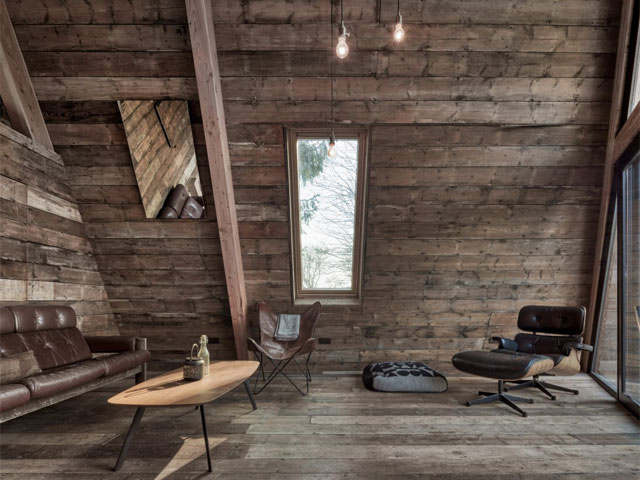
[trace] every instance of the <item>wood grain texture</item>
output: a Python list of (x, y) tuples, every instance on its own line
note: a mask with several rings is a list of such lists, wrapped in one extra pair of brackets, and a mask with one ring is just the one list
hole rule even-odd
[[(631, 480), (637, 477), (640, 440), (637, 421), (586, 375), (557, 379), (556, 384), (581, 390), (578, 396), (561, 394), (556, 401), (548, 401), (542, 394), (527, 391), (535, 403), (526, 406), (529, 416), (523, 420), (501, 403), (466, 407), (463, 402), (475, 397), (478, 390), (494, 390), (497, 384), (486, 379), (449, 375), (449, 392), (442, 394), (403, 393), (400, 409), (398, 395), (366, 391), (358, 375), (314, 374), (309, 397), (302, 397), (283, 379), (278, 379), (256, 398), (258, 409), (254, 412), (241, 385), (206, 408), (213, 469), (208, 479), (242, 480), (249, 476), (262, 480), (317, 480), (321, 478), (357, 480), (427, 479), (467, 480), (472, 464), (474, 480), (544, 480), (550, 478), (564, 480)], [(106, 404), (109, 397), (131, 384), (123, 381), (4, 424), (0, 444), (3, 456), (0, 473), (9, 478), (73, 479), (107, 479), (202, 478), (206, 468), (200, 416), (193, 408), (148, 408), (121, 472), (115, 473), (110, 469), (118, 454), (134, 410)], [(90, 422), (76, 412), (90, 412)]]
[(15, 34), (11, 19), (4, 0), (0, 0), (0, 93), (9, 118), (14, 128), (21, 133), (30, 137), (34, 141), (49, 149), (53, 148), (31, 81), (20, 47)]
[(255, 361), (220, 361), (211, 363), (209, 374), (198, 381), (184, 381), (183, 376), (183, 369), (178, 369), (152, 378), (115, 395), (107, 401), (111, 404), (118, 405), (144, 407), (156, 407), (186, 405), (200, 405), (209, 403), (226, 394), (251, 377), (258, 368), (259, 363)]
[(211, 179), (222, 256), (235, 342), (237, 360), (248, 360), (247, 342), (248, 324), (247, 314), (248, 308), (237, 217), (223, 101), (221, 90), (213, 16), (210, 2), (203, 0), (186, 0), (186, 6), (201, 110), (207, 150), (207, 156)]
[(42, 147), (33, 148), (34, 142), (0, 123), (0, 302), (7, 304), (38, 303), (71, 305), (76, 311), (81, 331), (92, 334), (112, 334), (117, 332), (101, 276), (89, 243), (78, 207), (70, 192), (61, 158), (48, 149), (46, 156), (42, 156)]
[[(352, 52), (341, 62), (329, 50), (330, 3), (313, 0), (222, 1), (212, 2), (222, 95), (248, 304), (265, 298), (279, 311), (299, 311), (291, 305), (289, 232), (283, 125), (303, 123), (325, 124), (330, 114), (330, 59), (334, 60), (335, 117), (371, 125), (371, 168), (363, 306), (324, 306), (317, 334), (316, 368), (358, 369), (367, 361), (408, 358), (449, 364), (451, 355), (464, 348), (486, 348), (489, 336), (514, 334), (517, 310), (528, 303), (588, 305), (612, 86), (620, 1), (402, 0), (407, 38), (402, 45), (392, 44), (390, 30), (395, 17), (394, 3), (359, 0), (344, 2)], [(103, 0), (60, 2), (53, 0), (8, 0), (26, 58), (54, 144), (64, 159), (71, 193), (77, 200), (121, 332), (147, 336), (155, 358), (180, 359), (199, 333), (208, 334), (213, 359), (233, 359), (235, 347), (216, 218), (171, 224), (144, 220), (115, 100), (126, 93), (188, 99), (207, 209), (213, 213), (214, 193), (211, 183), (185, 8), (181, 1), (134, 2)], [(255, 315), (250, 311), (251, 334), (256, 335)], [(68, 244), (74, 239), (64, 236), (57, 241)]]

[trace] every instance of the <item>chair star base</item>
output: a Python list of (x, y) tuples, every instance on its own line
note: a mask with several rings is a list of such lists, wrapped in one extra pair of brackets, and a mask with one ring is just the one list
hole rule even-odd
[(519, 413), (523, 417), (527, 417), (527, 412), (523, 410), (514, 403), (517, 402), (526, 402), (530, 404), (535, 400), (526, 398), (505, 394), (504, 381), (498, 381), (498, 392), (487, 392), (481, 391), (477, 393), (484, 397), (465, 402), (467, 406), (469, 406), (500, 401)]
[(505, 386), (505, 392), (520, 390), (521, 389), (534, 387), (538, 389), (546, 395), (552, 400), (556, 400), (556, 396), (552, 394), (549, 390), (556, 390), (577, 395), (579, 394), (579, 390), (571, 389), (539, 380), (539, 376), (535, 376), (530, 380), (518, 380), (510, 382), (516, 384), (512, 386)]

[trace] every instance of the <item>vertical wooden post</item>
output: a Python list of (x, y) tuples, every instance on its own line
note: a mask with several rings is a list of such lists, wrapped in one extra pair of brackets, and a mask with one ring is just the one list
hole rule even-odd
[(247, 340), (247, 302), (234, 194), (223, 104), (215, 39), (213, 17), (210, 0), (186, 0), (186, 7), (195, 68), (198, 92), (216, 212), (228, 294), (234, 332), (237, 359), (248, 359)]
[(0, 94), (13, 128), (19, 132), (29, 137), (36, 142), (52, 150), (53, 148), (21, 51), (13, 27), (6, 5), (4, 0), (0, 0)]

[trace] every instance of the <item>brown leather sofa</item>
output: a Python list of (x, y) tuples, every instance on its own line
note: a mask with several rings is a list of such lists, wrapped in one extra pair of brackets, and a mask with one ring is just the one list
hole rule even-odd
[(151, 358), (146, 346), (146, 339), (122, 336), (84, 336), (76, 326), (77, 322), (74, 310), (67, 306), (25, 306), (0, 307), (0, 357), (7, 357), (32, 350), (42, 372), (10, 383), (0, 385), (0, 423), (83, 393), (115, 380), (136, 374), (136, 383), (144, 380), (146, 373), (146, 362)]

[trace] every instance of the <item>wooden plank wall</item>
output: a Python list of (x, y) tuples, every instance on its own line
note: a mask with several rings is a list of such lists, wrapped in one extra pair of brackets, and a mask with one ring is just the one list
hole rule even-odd
[(60, 156), (34, 143), (28, 138), (0, 123), (0, 304), (9, 305), (28, 303), (72, 305), (78, 316), (79, 326), (84, 333), (99, 334), (114, 334), (118, 333), (100, 274), (75, 200), (67, 183), (65, 168)]
[[(335, 63), (335, 114), (338, 119), (372, 125), (371, 175), (363, 306), (325, 308), (318, 334), (323, 339), (318, 358), (323, 367), (351, 369), (374, 359), (426, 359), (448, 370), (451, 355), (458, 350), (485, 347), (488, 336), (513, 333), (517, 309), (528, 303), (586, 304), (588, 300), (620, 6), (618, 1), (580, 0), (402, 0), (407, 37), (399, 46), (390, 40), (396, 2), (375, 0), (345, 1), (345, 20), (351, 30), (349, 58)], [(153, 349), (176, 357), (203, 330), (221, 343), (212, 345), (213, 356), (232, 355), (233, 345), (215, 222), (165, 223), (144, 221), (115, 101), (124, 98), (183, 98), (189, 100), (201, 167), (205, 169), (192, 60), (183, 2), (176, 0), (133, 4), (123, 0), (91, 0), (70, 5), (56, 0), (9, 0), (9, 9), (53, 139), (67, 163), (72, 187), (94, 245), (111, 304), (123, 331), (148, 335)], [(240, 2), (227, 0), (213, 2), (220, 64), (249, 301), (268, 299), (279, 309), (291, 308), (286, 184), (282, 128), (285, 123), (326, 123), (330, 109), (329, 1), (308, 0)]]

